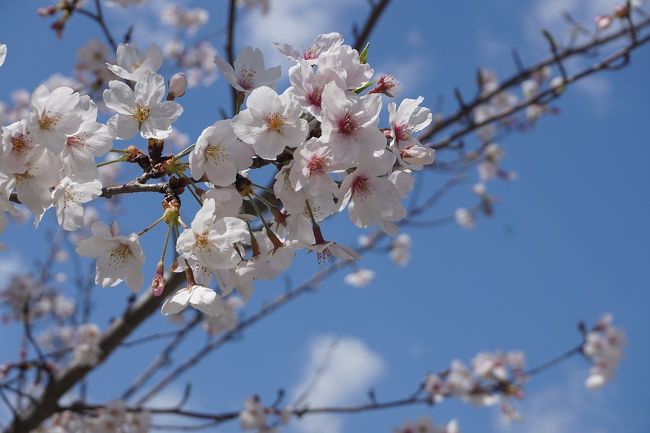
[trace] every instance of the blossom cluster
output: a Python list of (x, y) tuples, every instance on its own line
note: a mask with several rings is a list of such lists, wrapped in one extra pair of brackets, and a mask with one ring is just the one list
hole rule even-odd
[[(195, 190), (202, 206), (188, 227), (180, 218), (179, 200), (169, 196), (163, 219), (174, 230), (184, 226), (175, 246), (180, 258), (172, 268), (188, 273), (188, 285), (163, 303), (163, 314), (177, 314), (188, 304), (215, 318), (226, 311), (223, 299), (235, 288), (246, 301), (252, 292), (254, 280), (271, 280), (290, 267), (295, 253), (301, 249), (315, 252), (320, 259), (355, 259), (358, 255), (351, 249), (326, 240), (320, 225), (327, 217), (346, 210), (352, 223), (362, 229), (375, 225), (392, 235), (398, 234), (397, 223), (407, 215), (402, 201), (413, 187), (413, 173), (434, 161), (434, 151), (417, 140), (417, 133), (432, 123), (432, 113), (421, 105), (422, 97), (388, 103), (388, 127), (379, 127), (383, 93), (388, 96), (395, 83), (384, 76), (374, 79), (374, 71), (366, 61), (367, 50), (362, 53), (345, 44), (339, 33), (319, 35), (311, 47), (300, 52), (287, 44), (276, 43), (277, 49), (295, 63), (289, 70), (290, 87), (278, 94), (274, 88), (281, 75), (280, 67), (265, 67), (261, 50), (244, 47), (232, 65), (217, 55), (213, 62), (237, 93), (237, 112), (233, 118), (218, 121), (203, 130), (194, 144), (160, 168), (156, 176), (179, 176)], [(144, 51), (131, 44), (119, 44), (114, 63), (101, 63), (109, 57), (97, 43), (81, 50), (78, 67), (109, 78), (101, 106), (114, 113), (105, 124), (98, 122), (99, 107), (91, 97), (64, 85), (50, 91), (44, 84), (34, 91), (25, 110), (27, 116), (2, 129), (0, 170), (0, 203), (4, 212), (17, 212), (10, 200), (19, 201), (33, 213), (37, 226), (47, 209), (55, 207), (58, 224), (67, 232), (84, 228), (84, 205), (104, 194), (96, 159), (112, 151), (122, 156), (108, 162), (134, 161), (142, 152), (135, 148), (113, 149), (114, 140), (130, 140), (137, 134), (162, 150), (184, 108), (175, 100), (184, 95), (188, 80), (184, 74), (173, 75), (166, 90), (165, 79), (157, 73), (165, 57), (155, 43)], [(138, 234), (120, 235), (118, 226), (96, 221), (90, 227), (92, 236), (77, 242), (76, 253), (96, 259), (96, 283), (106, 287), (125, 282), (133, 291), (142, 288), (144, 256)], [(266, 187), (254, 183), (254, 168), (268, 165), (277, 168), (272, 184)], [(154, 280), (155, 294), (162, 294), (164, 255)], [(396, 252), (396, 259), (405, 263), (405, 252)], [(216, 278), (221, 292), (209, 287)], [(259, 229), (252, 228), (255, 218), (263, 224)], [(189, 165), (178, 160), (189, 154)]]
[(439, 402), (447, 398), (456, 397), (478, 406), (490, 406), (499, 405), (502, 413), (507, 420), (519, 419), (520, 415), (512, 406), (510, 402), (512, 397), (523, 398), (522, 386), (526, 378), (524, 373), (525, 363), (524, 353), (518, 351), (506, 352), (481, 352), (473, 358), (470, 368), (460, 360), (452, 361), (450, 368), (442, 373), (428, 375), (424, 384), (424, 390), (432, 401)]
[(626, 339), (625, 335), (621, 329), (613, 325), (613, 316), (608, 313), (603, 315), (594, 328), (585, 335), (585, 342), (582, 351), (593, 363), (590, 373), (586, 381), (586, 386), (591, 389), (600, 388), (613, 377), (623, 354), (622, 350), (626, 343)]
[(95, 410), (91, 416), (85, 416), (72, 411), (64, 411), (53, 416), (48, 426), (39, 428), (33, 431), (39, 433), (72, 433), (81, 432), (104, 433), (146, 433), (150, 432), (151, 416), (147, 411), (135, 412), (127, 411), (126, 401), (121, 400), (116, 400), (99, 409)]
[[(291, 265), (295, 252), (300, 249), (316, 252), (320, 258), (356, 258), (353, 250), (325, 240), (320, 223), (332, 214), (347, 210), (352, 223), (361, 228), (378, 225), (389, 234), (397, 234), (396, 223), (407, 215), (402, 202), (413, 185), (412, 172), (434, 162), (434, 151), (418, 142), (415, 134), (431, 123), (432, 115), (428, 109), (420, 107), (423, 98), (405, 99), (400, 105), (388, 103), (389, 128), (379, 129), (382, 95), (372, 90), (362, 95), (363, 89), (372, 86), (373, 71), (357, 51), (344, 44), (340, 34), (333, 33), (318, 36), (311, 47), (301, 53), (286, 44), (276, 44), (279, 50), (295, 63), (289, 70), (290, 87), (280, 94), (273, 89), (280, 76), (280, 67), (266, 67), (260, 50), (247, 47), (242, 50), (232, 65), (219, 56), (214, 60), (218, 68), (237, 93), (238, 104), (245, 105), (232, 119), (220, 120), (203, 130), (189, 154), (189, 167), (193, 180), (204, 183), (201, 208), (190, 225), (179, 236), (177, 246), (182, 269), (191, 269), (192, 278), (188, 286), (169, 298), (163, 306), (163, 314), (176, 314), (189, 304), (209, 315), (218, 315), (225, 309), (221, 298), (236, 288), (245, 300), (250, 296), (254, 280), (272, 279)], [(253, 163), (275, 165), (277, 170), (272, 187), (263, 187), (252, 182)], [(220, 283), (221, 297), (209, 287), (213, 277)], [(252, 230), (251, 218), (260, 218), (262, 230)], [(244, 207), (254, 215), (241, 214)]]

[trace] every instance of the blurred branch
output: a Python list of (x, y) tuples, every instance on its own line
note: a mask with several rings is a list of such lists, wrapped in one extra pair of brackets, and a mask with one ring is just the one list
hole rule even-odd
[[(368, 403), (347, 406), (297, 407), (290, 410), (291, 415), (300, 418), (307, 415), (322, 414), (348, 414), (370, 412), (408, 406), (421, 405), (433, 406), (436, 402), (431, 395), (424, 395), (424, 384), (419, 384), (417, 390), (406, 397), (387, 400), (382, 402), (373, 400)], [(209, 427), (239, 418), (240, 412), (235, 411), (220, 413), (214, 413), (185, 410), (178, 406), (166, 408), (145, 407), (139, 404), (126, 409), (130, 412), (146, 412), (152, 414), (174, 415), (180, 417), (201, 420), (208, 420), (212, 423), (193, 426), (188, 426), (188, 429)], [(468, 397), (486, 395), (510, 395), (513, 389), (517, 389), (518, 385), (512, 380), (501, 380), (493, 379), (485, 384), (477, 386), (469, 393)], [(584, 341), (580, 344), (545, 362), (523, 372), (524, 379), (529, 379), (542, 373), (561, 363), (581, 354)], [(105, 405), (90, 405), (80, 403), (56, 408), (58, 412), (69, 411), (80, 413), (92, 412), (105, 407)], [(273, 405), (265, 409), (269, 413), (280, 414), (281, 410)], [(457, 396), (450, 392), (443, 394), (446, 400)], [(444, 376), (447, 372), (441, 372), (439, 376)]]
[[(5, 429), (5, 433), (28, 433), (37, 427), (57, 410), (59, 399), (97, 366), (71, 364), (54, 376), (44, 389), (37, 403), (33, 404), (15, 417), (10, 425)], [(122, 316), (114, 320), (101, 339), (99, 345), (101, 354), (99, 364), (103, 363), (137, 327), (153, 313), (157, 311), (164, 298), (177, 288), (184, 280), (184, 273), (173, 273), (169, 278), (162, 296), (156, 298), (150, 293), (143, 294), (128, 309)]]
[[(471, 101), (465, 103), (464, 107), (452, 114), (435, 122), (433, 126), (431, 127), (420, 136), (421, 141), (429, 140), (436, 134), (449, 127), (457, 124), (465, 118), (475, 109), (480, 105), (488, 102), (501, 93), (519, 84), (530, 77), (537, 71), (561, 61), (571, 58), (590, 53), (597, 48), (628, 37), (631, 31), (630, 28), (624, 28), (605, 37), (595, 38), (589, 42), (581, 45), (560, 50), (554, 55), (529, 67), (522, 70), (502, 82), (496, 89), (477, 96)], [(637, 34), (642, 30), (650, 27), (650, 18), (646, 18), (635, 25), (635, 31)], [(632, 51), (647, 42), (647, 37), (627, 46), (622, 51)], [(573, 81), (576, 81), (575, 75)]]
[(366, 44), (369, 40), (371, 34), (384, 11), (389, 4), (391, 0), (381, 0), (375, 3), (371, 3), (371, 10), (367, 18), (363, 27), (359, 33), (355, 32), (355, 41), (352, 47), (361, 52)]

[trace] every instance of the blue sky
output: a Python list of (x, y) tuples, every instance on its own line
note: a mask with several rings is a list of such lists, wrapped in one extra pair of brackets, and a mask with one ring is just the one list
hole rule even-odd
[[(650, 319), (645, 311), (650, 299), (650, 232), (645, 224), (650, 206), (649, 136), (647, 99), (650, 58), (646, 47), (634, 54), (630, 68), (574, 86), (556, 105), (562, 113), (544, 118), (532, 131), (508, 137), (502, 144), (507, 152), (503, 166), (519, 173), (518, 181), (490, 183), (489, 190), (499, 198), (494, 218), (481, 220), (471, 233), (455, 226), (413, 231), (413, 259), (407, 268), (398, 268), (382, 255), (372, 254), (359, 264), (378, 272), (375, 281), (363, 290), (343, 285), (341, 275), (328, 280), (314, 295), (308, 295), (250, 330), (241, 341), (221, 349), (167, 390), (164, 399), (179, 398), (184, 382), (193, 382), (192, 407), (203, 410), (237, 410), (247, 396), (258, 393), (271, 402), (278, 387), (293, 391), (318, 359), (319, 349), (334, 337), (342, 348), (338, 395), (319, 395), (320, 401), (364, 402), (367, 389), (373, 387), (380, 399), (407, 395), (427, 371), (445, 369), (453, 358), (468, 360), (480, 350), (523, 349), (533, 365), (577, 343), (576, 323), (583, 318), (592, 324), (603, 311), (612, 311), (630, 339), (617, 379), (603, 390), (594, 394), (581, 389), (589, 365), (577, 359), (533, 380), (520, 407), (526, 421), (508, 428), (501, 427), (494, 409), (477, 409), (451, 401), (433, 409), (419, 408), (337, 418), (319, 422), (332, 432), (389, 431), (406, 419), (428, 414), (441, 424), (458, 416), (464, 432), (558, 433), (645, 432), (650, 426), (647, 398)], [(404, 84), (402, 97), (424, 96), (430, 107), (441, 94), (446, 112), (454, 108), (451, 90), (456, 86), (471, 96), (477, 66), (490, 67), (503, 77), (513, 71), (510, 49), (516, 46), (526, 64), (547, 55), (539, 28), (546, 27), (561, 32), (564, 27), (558, 17), (564, 8), (589, 23), (594, 14), (608, 12), (613, 0), (557, 0), (428, 2), (400, 0), (388, 9), (372, 39), (370, 62), (378, 71), (393, 72)], [(33, 12), (43, 1), (0, 3), (0, 40), (9, 46), (7, 61), (0, 71), (0, 100), (7, 101), (13, 88), (32, 88), (55, 72), (70, 73), (77, 49), (88, 36), (102, 38), (97, 28), (78, 17), (71, 23), (62, 40), (55, 39), (46, 21)], [(320, 32), (339, 31), (350, 40), (351, 22), (365, 18), (365, 0), (270, 1), (281, 4), (267, 18), (252, 14), (243, 18), (237, 35), (238, 47), (250, 42), (273, 57), (270, 41), (281, 40), (301, 46)], [(137, 373), (157, 346), (153, 344), (119, 354), (92, 375), (90, 395), (99, 402), (114, 398)], [(218, 108), (229, 106), (226, 84), (220, 79), (210, 87), (193, 89), (180, 101), (186, 109), (177, 126), (194, 140), (203, 128), (219, 118)], [(13, 224), (0, 238), (12, 248), (0, 256), (0, 271), (6, 276), (8, 267), (23, 268), (44, 255), (52, 213), (35, 233), (30, 224)], [(164, 41), (171, 33), (153, 20), (155, 13), (141, 8), (130, 14), (108, 9), (109, 19), (118, 33), (137, 18), (134, 40), (138, 42)], [(103, 327), (123, 307), (128, 288), (120, 286), (112, 289), (96, 288), (96, 321)], [(138, 231), (155, 217), (144, 209), (157, 209), (159, 197), (127, 198), (123, 201), (133, 217), (120, 221), (124, 231)], [(473, 204), (470, 179), (440, 203), (433, 215), (446, 216), (456, 208)], [(359, 233), (343, 216), (325, 226), (328, 237), (353, 240)], [(283, 290), (282, 282), (259, 285), (246, 311), (251, 311)], [(143, 243), (152, 275), (163, 234), (162, 228), (149, 233)], [(15, 357), (18, 333), (12, 328), (0, 328), (2, 360)], [(221, 48), (224, 10), (210, 6), (212, 43)], [(300, 257), (290, 276), (296, 284), (319, 268), (310, 257)], [(173, 327), (156, 316), (147, 322), (140, 335)], [(205, 339), (197, 334), (178, 353), (189, 353)], [(423, 179), (433, 187), (445, 179), (432, 173)], [(345, 359), (365, 359), (372, 368), (358, 368)], [(300, 427), (307, 432), (319, 431), (313, 424)]]

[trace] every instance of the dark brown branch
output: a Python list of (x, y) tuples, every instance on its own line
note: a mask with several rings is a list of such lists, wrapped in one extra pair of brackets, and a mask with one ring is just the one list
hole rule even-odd
[(363, 29), (356, 35), (355, 41), (353, 46), (357, 51), (361, 52), (368, 41), (371, 34), (384, 11), (389, 4), (391, 0), (381, 0), (373, 5), (369, 15), (366, 20)]
[[(237, 17), (236, 15), (237, 11), (237, 0), (229, 0), (228, 9), (228, 15), (226, 39), (225, 49), (227, 61), (234, 67), (234, 49), (235, 29)], [(237, 111), (237, 90), (231, 86), (232, 112), (233, 117)]]

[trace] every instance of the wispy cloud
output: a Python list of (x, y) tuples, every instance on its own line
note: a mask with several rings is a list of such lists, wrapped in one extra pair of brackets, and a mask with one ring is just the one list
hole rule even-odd
[(326, 3), (316, 2), (312, 0), (283, 0), (273, 2), (269, 13), (264, 15), (256, 11), (247, 14), (243, 20), (242, 35), (245, 43), (262, 50), (269, 64), (285, 64), (285, 59), (272, 47), (272, 42), (286, 42), (298, 48), (311, 45), (315, 35), (337, 31), (342, 33), (347, 32), (349, 28), (342, 28), (341, 23), (347, 26), (349, 20), (345, 19), (354, 6), (367, 3), (363, 0), (331, 0)]
[[(294, 388), (293, 393), (293, 400), (306, 393), (303, 403), (313, 407), (318, 406), (337, 405), (350, 403), (363, 397), (366, 391), (375, 383), (385, 370), (385, 366), (381, 357), (374, 352), (360, 339), (349, 337), (320, 336), (312, 340), (309, 350), (309, 355), (302, 378)], [(341, 431), (342, 421), (339, 417), (331, 415), (319, 415), (305, 418), (297, 423), (297, 428), (306, 433), (337, 433)]]

